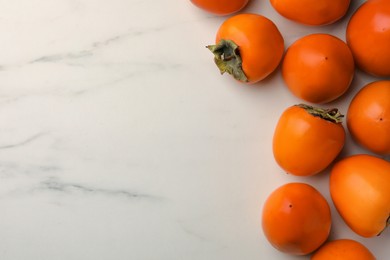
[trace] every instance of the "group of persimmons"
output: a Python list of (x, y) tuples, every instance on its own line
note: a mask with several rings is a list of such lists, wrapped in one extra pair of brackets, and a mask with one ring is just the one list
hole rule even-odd
[[(344, 146), (346, 135), (341, 119), (343, 115), (336, 109), (327, 109), (301, 104), (289, 107), (282, 113), (275, 129), (273, 140), (273, 152), (276, 162), (287, 173), (298, 176), (310, 176), (321, 172), (331, 164), (329, 187), (332, 201), (345, 223), (357, 234), (367, 238), (380, 235), (390, 223), (390, 162), (384, 158), (390, 154), (390, 80), (384, 80), (390, 77), (390, 0), (369, 0), (361, 4), (351, 16), (346, 29), (346, 42), (332, 35), (321, 33), (307, 35), (299, 39), (284, 51), (284, 39), (274, 22), (260, 14), (239, 13), (250, 0), (190, 0), (193, 4), (207, 12), (217, 15), (231, 15), (221, 25), (216, 36), (216, 44), (206, 46), (214, 55), (214, 60), (221, 73), (230, 73), (236, 80), (247, 83), (255, 83), (264, 79), (280, 66), (283, 79), (289, 90), (297, 97), (313, 104), (325, 104), (342, 96), (350, 86), (355, 72), (355, 64), (362, 72), (378, 77), (378, 80), (361, 87), (350, 103), (347, 113), (347, 127), (354, 140), (372, 154), (358, 154), (346, 157), (334, 162)], [(278, 188), (270, 194), (263, 206), (262, 227), (267, 240), (277, 249), (285, 253), (297, 255), (312, 254), (311, 259), (376, 259), (367, 247), (351, 238), (327, 241), (331, 227), (330, 207), (322, 194), (310, 185), (303, 183), (289, 183)], [(310, 26), (318, 26), (332, 24), (345, 16), (350, 6), (350, 0), (270, 0), (271, 6), (282, 16), (292, 21)]]

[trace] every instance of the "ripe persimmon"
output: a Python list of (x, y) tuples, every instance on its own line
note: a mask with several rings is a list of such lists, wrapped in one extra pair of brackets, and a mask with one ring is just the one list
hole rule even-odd
[(371, 0), (363, 3), (352, 16), (347, 26), (346, 34), (346, 38), (358, 67), (364, 71), (372, 75), (386, 77), (390, 76), (390, 1), (386, 0)]
[(299, 176), (308, 176), (316, 174), (325, 169), (333, 161), (343, 148), (345, 141), (345, 131), (341, 123), (342, 114), (336, 109), (325, 109), (315, 108), (311, 106), (302, 104), (288, 107), (281, 115), (274, 132), (273, 141), (273, 151), (274, 157), (279, 166), (288, 173)]
[(264, 234), (270, 243), (277, 249), (285, 253), (297, 255), (305, 255), (311, 253), (322, 245), (328, 237), (331, 226), (331, 214), (329, 206), (324, 197), (313, 187), (304, 183), (288, 183), (278, 188), (270, 194), (264, 204), (262, 214), (262, 226)]
[(333, 23), (340, 19), (345, 15), (348, 10), (350, 4), (350, 0), (270, 0), (271, 4), (278, 13), (286, 18), (296, 22), (308, 25), (324, 25)]
[(328, 34), (317, 33), (304, 36), (293, 43), (287, 50), (284, 58), (282, 62), (282, 75), (285, 82), (290, 91), (296, 96), (306, 101), (317, 104), (330, 102), (336, 99), (345, 93), (349, 87), (354, 76), (355, 68), (352, 54), (347, 44), (335, 36)]
[(390, 80), (380, 80), (366, 85), (355, 95), (350, 104), (347, 114), (347, 125), (348, 129), (355, 141), (367, 149), (375, 153), (383, 155), (390, 155)]
[(323, 245), (311, 256), (311, 260), (375, 260), (376, 258), (369, 249), (362, 244), (354, 240), (350, 239), (340, 239), (327, 242)]
[(274, 23), (264, 16), (255, 14), (240, 14), (229, 18), (222, 23), (217, 33), (216, 40), (216, 45), (210, 45), (206, 47), (214, 54), (214, 60), (219, 69), (222, 74), (226, 72), (230, 74), (236, 79), (242, 82), (251, 83), (257, 82), (265, 78), (275, 70), (281, 61), (284, 51), (284, 40), (280, 32)]
[(239, 11), (246, 6), (249, 1), (250, 0), (190, 0), (193, 4), (201, 9), (210, 13), (223, 16), (223, 15), (227, 15), (235, 13)]
[(390, 223), (390, 162), (374, 156), (363, 154), (348, 156), (335, 164), (331, 171), (330, 178), (330, 195), (337, 210), (347, 225), (357, 234), (364, 237), (373, 237), (382, 233)]

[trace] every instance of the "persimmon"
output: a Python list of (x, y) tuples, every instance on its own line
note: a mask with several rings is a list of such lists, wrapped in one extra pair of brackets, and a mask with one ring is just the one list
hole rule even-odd
[(235, 13), (239, 11), (243, 8), (248, 4), (249, 0), (190, 0), (193, 4), (201, 9), (210, 13), (223, 16), (223, 15), (227, 15)]
[(273, 141), (273, 152), (276, 162), (288, 173), (298, 176), (308, 176), (316, 174), (320, 172), (330, 165), (343, 148), (345, 141), (345, 131), (341, 123), (342, 114), (336, 109), (325, 109), (317, 108), (307, 105), (302, 104), (289, 107), (284, 111), (280, 117), (274, 132)]
[(382, 80), (370, 83), (361, 88), (357, 94), (353, 98), (349, 106), (347, 114), (347, 125), (348, 129), (355, 141), (370, 151), (383, 155), (390, 155), (390, 81), (386, 80)]
[(264, 234), (273, 247), (285, 253), (297, 255), (305, 255), (311, 253), (322, 245), (328, 238), (331, 226), (331, 214), (329, 206), (324, 197), (313, 187), (304, 183), (288, 183), (278, 188), (271, 193), (264, 204), (262, 214), (262, 226)]
[(210, 45), (206, 47), (214, 54), (214, 60), (219, 69), (222, 74), (226, 72), (230, 74), (239, 81), (249, 83), (254, 83), (264, 79), (276, 69), (282, 58), (284, 51), (284, 40), (280, 32), (274, 23), (264, 16), (255, 14), (240, 14), (229, 18), (223, 22), (218, 31), (216, 37), (216, 45)]
[(317, 104), (326, 103), (335, 100), (347, 91), (353, 79), (355, 70), (354, 62), (352, 54), (347, 44), (333, 35), (317, 33), (304, 36), (293, 43), (287, 50), (284, 58), (282, 62), (282, 75), (285, 82), (290, 91), (296, 96), (306, 101)]
[(344, 158), (335, 164), (330, 173), (330, 191), (331, 197), (337, 210), (347, 225), (357, 234), (364, 237), (373, 237), (381, 234), (390, 223), (390, 162), (375, 156), (363, 154), (359, 154)]
[(270, 0), (271, 4), (278, 13), (286, 18), (296, 22), (308, 25), (325, 25), (333, 23), (340, 19), (345, 15), (349, 8), (350, 0)]
[(340, 239), (327, 242), (323, 245), (311, 256), (311, 260), (375, 260), (376, 258), (369, 249), (359, 242), (351, 239)]
[(364, 71), (372, 75), (386, 77), (390, 76), (390, 5), (390, 1), (386, 0), (370, 0), (362, 4), (354, 13), (348, 23), (346, 33), (346, 38), (358, 67)]

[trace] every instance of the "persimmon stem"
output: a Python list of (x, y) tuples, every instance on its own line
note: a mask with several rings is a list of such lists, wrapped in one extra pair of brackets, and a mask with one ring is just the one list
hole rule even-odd
[(215, 45), (210, 45), (206, 46), (214, 55), (214, 60), (222, 75), (226, 72), (232, 75), (236, 79), (243, 82), (248, 82), (248, 79), (244, 72), (242, 68), (242, 60), (239, 51), (239, 46), (232, 41), (228, 40), (222, 39)]
[(328, 121), (335, 123), (342, 123), (342, 118), (344, 117), (337, 108), (325, 109), (315, 107), (304, 104), (295, 105), (304, 109), (309, 113), (314, 116), (316, 116)]

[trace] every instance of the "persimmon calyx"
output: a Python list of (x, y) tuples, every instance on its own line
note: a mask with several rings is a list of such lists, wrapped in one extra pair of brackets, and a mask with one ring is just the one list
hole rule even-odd
[(248, 82), (248, 79), (244, 72), (242, 68), (242, 59), (239, 53), (239, 46), (232, 41), (228, 40), (222, 39), (215, 45), (210, 45), (206, 46), (214, 55), (214, 61), (217, 66), (222, 74), (226, 72), (230, 74), (237, 80), (244, 82)]
[(337, 108), (328, 109), (324, 109), (311, 106), (304, 104), (298, 104), (297, 106), (302, 108), (304, 109), (310, 114), (314, 116), (316, 116), (328, 121), (335, 123), (342, 123), (342, 118), (344, 117)]

